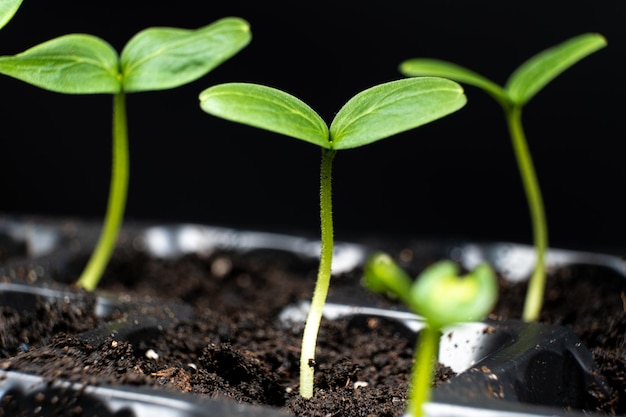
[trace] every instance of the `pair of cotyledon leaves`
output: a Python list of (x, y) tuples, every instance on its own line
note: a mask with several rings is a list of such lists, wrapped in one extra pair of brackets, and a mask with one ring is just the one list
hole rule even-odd
[(318, 145), (323, 148), (337, 150), (358, 147), (419, 126), (444, 116), (461, 108), (467, 102), (462, 89), (457, 83), (445, 79), (433, 77), (427, 77), (416, 79), (402, 79), (378, 85), (361, 92), (348, 101), (338, 112), (329, 127), (321, 117), (303, 101), (283, 91), (263, 85), (244, 83), (229, 83), (217, 85), (207, 89), (200, 94), (201, 108), (208, 113), (229, 120), (253, 126), (289, 136)]
[(16, 55), (0, 57), (0, 73), (16, 78), (44, 89), (67, 94), (93, 94), (148, 91), (174, 88), (199, 78), (232, 56), (250, 42), (251, 37), (248, 23), (240, 18), (229, 17), (195, 30), (172, 28), (148, 28), (136, 34), (125, 46), (120, 54), (107, 42), (95, 36), (87, 34), (69, 34), (44, 42)]
[(500, 86), (488, 79), (464, 67), (445, 61), (435, 59), (423, 58), (410, 59), (400, 64), (400, 72), (408, 76), (437, 76), (447, 78), (483, 89), (491, 95), (502, 104), (522, 107), (544, 87), (564, 71), (586, 56), (606, 46), (606, 39), (599, 33), (586, 33), (571, 38), (557, 45), (547, 49), (535, 55), (520, 65), (511, 75), (504, 86)]

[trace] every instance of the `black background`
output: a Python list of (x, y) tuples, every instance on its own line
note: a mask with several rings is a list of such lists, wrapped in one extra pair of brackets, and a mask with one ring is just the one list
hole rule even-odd
[[(200, 111), (197, 95), (204, 89), (219, 82), (244, 81), (276, 86), (302, 99), (330, 123), (335, 112), (353, 95), (376, 84), (402, 78), (396, 67), (405, 59), (420, 56), (443, 58), (468, 67), (502, 84), (521, 62), (543, 49), (582, 33), (595, 31), (607, 36), (609, 46), (587, 57), (552, 82), (525, 107), (523, 120), (544, 196), (551, 241), (554, 246), (577, 247), (626, 246), (624, 141), (624, 70), (621, 64), (626, 52), (626, 3), (622, 0), (501, 1), (397, 1), (348, 3), (204, 1), (151, 2), (119, 1), (106, 2), (26, 0), (15, 17), (0, 33), (0, 54), (14, 54), (53, 37), (81, 31), (102, 37), (119, 50), (133, 34), (149, 26), (200, 27), (227, 15), (243, 17), (250, 23), (253, 39), (245, 49), (200, 80), (174, 90), (128, 95), (131, 171), (127, 214), (128, 219), (193, 222), (276, 231), (318, 231), (319, 149), (307, 143), (217, 119)], [(334, 165), (334, 205), (336, 236), (341, 239), (360, 231), (407, 234), (414, 237), (454, 237), (531, 241), (529, 214), (501, 108), (489, 97), (475, 88), (465, 87), (469, 102), (464, 109), (439, 121), (362, 148), (339, 152)], [(106, 206), (111, 156), (111, 98), (105, 95), (73, 96), (47, 92), (4, 76), (0, 77), (2, 131), (0, 141), (0, 212), (102, 218)]]

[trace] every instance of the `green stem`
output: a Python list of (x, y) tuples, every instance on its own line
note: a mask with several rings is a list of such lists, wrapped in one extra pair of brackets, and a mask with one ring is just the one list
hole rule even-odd
[(111, 182), (107, 210), (102, 231), (94, 251), (78, 281), (77, 284), (87, 290), (92, 291), (96, 288), (113, 252), (123, 219), (127, 193), (129, 172), (129, 162), (127, 124), (124, 92), (120, 92), (114, 95), (113, 110), (113, 148)]
[(539, 317), (543, 302), (546, 276), (545, 275), (545, 255), (548, 245), (548, 238), (545, 214), (541, 193), (538, 183), (522, 126), (521, 115), (521, 107), (513, 106), (507, 112), (507, 121), (520, 171), (530, 210), (536, 254), (537, 259), (535, 269), (529, 282), (522, 319), (526, 321), (536, 321)]
[(313, 396), (314, 365), (317, 336), (322, 316), (322, 312), (327, 296), (330, 283), (333, 251), (333, 229), (331, 187), (332, 164), (336, 151), (329, 149), (322, 149), (322, 157), (320, 183), (321, 242), (320, 261), (316, 283), (303, 334), (300, 361), (300, 395), (307, 399)]
[(414, 355), (414, 369), (412, 373), (411, 390), (408, 407), (409, 415), (413, 417), (421, 417), (423, 414), (423, 404), (429, 401), (434, 375), (434, 370), (437, 359), (440, 339), (439, 331), (427, 325), (419, 332), (418, 345)]

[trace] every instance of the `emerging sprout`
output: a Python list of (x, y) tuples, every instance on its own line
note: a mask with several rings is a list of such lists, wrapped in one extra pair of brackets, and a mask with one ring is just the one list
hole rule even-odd
[[(105, 41), (92, 35), (80, 34), (70, 34), (47, 41), (14, 56), (0, 56), (0, 72), (44, 89), (67, 94), (113, 94), (113, 162), (108, 204), (103, 229), (96, 247), (84, 271), (78, 281), (78, 285), (88, 290), (95, 289), (113, 252), (123, 217), (127, 194), (129, 166), (125, 93), (158, 90), (174, 88), (196, 80), (235, 54), (250, 42), (249, 24), (240, 18), (225, 18), (204, 27), (194, 30), (174, 28), (148, 28), (135, 35), (126, 45), (120, 55)], [(0, 10), (4, 15), (6, 8), (10, 2), (2, 1)]]
[(414, 282), (387, 254), (378, 253), (369, 258), (364, 270), (364, 285), (373, 292), (382, 293), (389, 293), (396, 296), (413, 311), (423, 317), (426, 325), (420, 332), (416, 351), (409, 396), (409, 416), (421, 417), (423, 404), (429, 400), (435, 365), (439, 348), (441, 330), (446, 327), (463, 322), (480, 321), (489, 313), (495, 304), (498, 295), (497, 280), (492, 268), (486, 264), (481, 264), (466, 276), (458, 276), (458, 266), (450, 261), (441, 261), (424, 270)]
[(523, 106), (552, 80), (575, 63), (606, 45), (606, 40), (601, 34), (589, 33), (572, 38), (560, 44), (545, 50), (526, 61), (511, 75), (503, 88), (490, 80), (468, 69), (446, 61), (422, 58), (410, 59), (400, 64), (400, 72), (407, 76), (440, 76), (480, 88), (494, 98), (503, 107), (530, 210), (537, 260), (535, 269), (530, 280), (522, 318), (527, 321), (537, 321), (542, 307), (545, 283), (545, 252), (548, 246), (547, 226), (541, 193), (522, 125), (521, 116)]
[(242, 83), (228, 83), (208, 88), (200, 94), (201, 108), (208, 113), (222, 118), (279, 133), (317, 145), (322, 151), (320, 198), (321, 239), (320, 264), (315, 288), (303, 335), (300, 362), (300, 394), (305, 398), (313, 397), (313, 380), (316, 339), (330, 282), (333, 250), (333, 228), (331, 190), (332, 163), (337, 151), (365, 145), (438, 119), (461, 108), (466, 101), (462, 88), (452, 81), (431, 77), (399, 80), (375, 86), (356, 95), (339, 110), (329, 128), (320, 116), (301, 100), (282, 91), (262, 85)]

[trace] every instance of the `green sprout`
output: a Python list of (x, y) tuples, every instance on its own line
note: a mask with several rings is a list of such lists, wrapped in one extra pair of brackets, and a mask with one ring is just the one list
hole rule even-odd
[(337, 151), (359, 147), (417, 127), (440, 118), (461, 108), (467, 102), (462, 89), (456, 82), (433, 77), (397, 80), (375, 86), (356, 95), (339, 110), (329, 128), (322, 118), (306, 104), (297, 98), (280, 90), (261, 85), (244, 83), (227, 83), (208, 88), (200, 94), (201, 108), (208, 113), (228, 120), (275, 132), (317, 145), (322, 149), (320, 199), (321, 241), (319, 270), (308, 316), (305, 324), (300, 361), (300, 394), (305, 398), (313, 397), (313, 385), (315, 349), (317, 336), (330, 282), (333, 251), (333, 228), (331, 190), (331, 179), (332, 163)]
[(13, 17), (19, 8), (23, 0), (3, 0), (0, 4), (0, 29), (4, 27)]
[(410, 416), (421, 417), (423, 404), (429, 401), (442, 330), (447, 327), (464, 322), (481, 321), (491, 311), (495, 304), (498, 294), (497, 279), (491, 267), (485, 263), (479, 265), (467, 275), (459, 276), (457, 264), (447, 260), (436, 263), (425, 269), (414, 282), (401, 267), (397, 265), (389, 255), (384, 253), (376, 253), (369, 258), (364, 269), (364, 285), (373, 292), (387, 294), (395, 296), (414, 312), (425, 320), (425, 327), (419, 331), (418, 345), (416, 349), (411, 381), (408, 408)]
[(119, 56), (112, 46), (100, 38), (86, 34), (69, 34), (44, 42), (16, 55), (0, 57), (0, 73), (7, 75), (47, 90), (69, 94), (113, 94), (113, 156), (110, 191), (103, 229), (95, 249), (76, 284), (90, 291), (96, 288), (113, 252), (122, 222), (126, 202), (129, 170), (128, 135), (126, 108), (126, 93), (171, 89), (193, 81), (201, 77), (235, 54), (249, 43), (251, 37), (248, 23), (241, 19), (230, 16), (195, 30), (161, 27), (148, 28), (136, 34), (125, 46)]
[(523, 320), (528, 321), (537, 321), (543, 304), (545, 284), (545, 253), (548, 247), (548, 233), (544, 206), (540, 189), (527, 143), (522, 123), (522, 107), (545, 86), (564, 71), (585, 57), (605, 46), (607, 41), (601, 34), (587, 33), (572, 38), (539, 53), (527, 60), (514, 71), (503, 87), (468, 69), (450, 62), (425, 58), (410, 59), (402, 62), (399, 68), (400, 72), (407, 76), (437, 76), (444, 77), (482, 89), (499, 103), (504, 111), (517, 162), (530, 211), (536, 257), (536, 265), (530, 280), (523, 311)]

